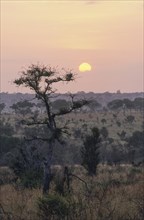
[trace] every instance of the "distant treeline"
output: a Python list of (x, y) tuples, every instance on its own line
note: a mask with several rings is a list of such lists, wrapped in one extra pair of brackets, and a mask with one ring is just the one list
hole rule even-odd
[[(90, 100), (96, 100), (99, 104), (100, 102), (101, 107), (106, 107), (109, 102), (111, 102), (116, 99), (118, 100), (129, 99), (130, 101), (134, 101), (137, 98), (144, 98), (144, 94), (143, 92), (129, 93), (122, 93), (119, 91), (116, 92), (118, 93), (103, 92), (105, 93), (95, 93), (91, 92), (87, 93), (83, 92), (79, 92), (75, 94), (78, 99), (84, 98)], [(5, 103), (5, 111), (11, 111), (10, 106), (11, 106), (15, 103), (26, 100), (31, 101), (36, 104), (37, 104), (34, 94), (30, 94), (26, 93), (25, 94), (21, 93), (11, 93), (13, 94), (5, 93), (0, 93), (0, 103)], [(69, 98), (67, 94), (55, 94), (55, 100), (59, 99), (69, 101)]]
[[(83, 108), (82, 110), (85, 111), (108, 110), (115, 110), (122, 109), (124, 110), (129, 109), (142, 110), (144, 107), (144, 93), (107, 93), (99, 93), (101, 94), (93, 93), (87, 93), (81, 92), (76, 94), (77, 99), (81, 99), (84, 98), (87, 100), (91, 100), (92, 101), (88, 106)], [(26, 94), (18, 93), (12, 94), (4, 93), (0, 93), (0, 98), (1, 96), (0, 103), (0, 111), (7, 112), (11, 112), (17, 109), (18, 111), (18, 108), (27, 107), (31, 108), (33, 110), (38, 109), (42, 111), (43, 107), (41, 103), (37, 102), (33, 94)], [(69, 105), (69, 99), (67, 94), (55, 94), (56, 98), (54, 100), (53, 104), (53, 108), (56, 109), (66, 107), (70, 106)]]

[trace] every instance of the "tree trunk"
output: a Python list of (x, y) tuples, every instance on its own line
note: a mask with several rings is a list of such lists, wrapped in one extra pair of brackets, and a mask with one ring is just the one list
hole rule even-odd
[(45, 163), (44, 172), (44, 177), (43, 190), (43, 194), (45, 194), (49, 192), (51, 179), (52, 179), (51, 166), (50, 166), (46, 164)]
[(49, 150), (46, 162), (44, 164), (44, 175), (43, 190), (43, 194), (45, 194), (49, 192), (51, 180), (52, 180), (52, 175), (51, 168), (52, 162), (53, 148), (53, 144), (51, 141), (49, 144)]

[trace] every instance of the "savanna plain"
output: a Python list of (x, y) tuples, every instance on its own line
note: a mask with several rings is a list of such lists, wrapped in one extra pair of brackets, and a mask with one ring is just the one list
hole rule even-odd
[[(7, 151), (2, 145), (1, 150), (2, 155), (1, 160), (0, 175), (1, 179), (0, 186), (0, 218), (3, 220), (57, 220), (61, 219), (72, 220), (140, 220), (144, 219), (144, 171), (141, 150), (137, 149), (140, 141), (136, 138), (135, 144), (130, 144), (134, 139), (136, 132), (142, 132), (143, 126), (143, 112), (134, 110), (105, 110), (91, 112), (81, 111), (69, 114), (59, 118), (57, 122), (60, 126), (67, 124), (69, 133), (65, 137), (65, 142), (63, 147), (59, 146), (55, 146), (55, 160), (52, 167), (54, 173), (51, 184), (49, 193), (46, 197), (42, 195), (41, 180), (41, 173), (34, 174), (28, 167), (23, 176), (17, 175), (14, 168), (13, 161), (13, 155), (17, 155), (17, 148), (19, 148), (19, 143), (17, 143), (17, 138), (21, 137), (23, 132), (31, 132), (28, 129), (36, 130), (36, 128), (28, 128), (20, 123), (18, 123), (19, 116), (13, 113), (9, 114), (3, 113), (2, 116), (1, 126), (8, 138), (3, 145), (7, 146)], [(101, 133), (100, 161), (97, 167), (96, 175), (89, 175), (85, 167), (81, 165), (81, 151), (82, 141), (90, 132), (92, 127), (98, 127)], [(40, 157), (39, 154), (42, 150), (45, 155), (45, 147), (41, 143), (35, 144), (31, 146), (33, 153), (37, 152), (38, 161)], [(68, 181), (63, 182), (63, 175), (65, 166), (67, 166), (71, 175)], [(27, 114), (23, 117), (27, 118)], [(25, 155), (27, 158), (31, 156)], [(130, 115), (134, 117), (129, 118)]]

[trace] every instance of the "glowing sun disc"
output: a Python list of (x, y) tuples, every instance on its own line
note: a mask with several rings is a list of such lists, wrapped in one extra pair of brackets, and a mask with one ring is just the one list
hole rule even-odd
[(81, 72), (91, 71), (92, 68), (90, 64), (86, 63), (82, 63), (81, 65), (80, 63), (79, 70)]

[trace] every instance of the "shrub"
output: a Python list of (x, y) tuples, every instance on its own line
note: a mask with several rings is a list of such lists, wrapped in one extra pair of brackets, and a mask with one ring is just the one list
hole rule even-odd
[(99, 163), (100, 158), (99, 157), (99, 149), (100, 145), (99, 145), (101, 140), (100, 137), (100, 133), (98, 128), (95, 127), (91, 129), (91, 135), (87, 135), (83, 143), (83, 147), (81, 148), (82, 164), (86, 169), (87, 170), (89, 175), (96, 175), (96, 172), (97, 166)]
[(15, 154), (15, 156), (11, 162), (11, 168), (16, 176), (19, 178), (19, 182), (21, 186), (28, 188), (33, 188), (40, 187), (40, 186), (42, 183), (43, 170), (42, 165), (41, 159), (36, 147), (32, 146), (27, 146), (27, 144), (23, 142), (21, 147), (20, 145)]
[(49, 220), (55, 217), (56, 218), (60, 220), (61, 219), (63, 219), (68, 215), (69, 211), (69, 205), (66, 199), (66, 198), (56, 194), (57, 195), (50, 195), (50, 194), (48, 195), (38, 199), (38, 208), (40, 217), (45, 220)]
[(0, 167), (0, 185), (7, 184), (9, 184), (16, 181), (16, 179), (17, 179), (15, 175), (11, 169), (5, 166), (6, 167)]
[(106, 127), (102, 127), (100, 131), (100, 132), (102, 135), (105, 140), (107, 138), (109, 133), (108, 132), (107, 128)]
[(126, 121), (130, 124), (132, 124), (134, 122), (135, 118), (133, 115), (130, 115), (126, 117)]
[(32, 188), (30, 189), (39, 187), (43, 184), (42, 183), (41, 179), (42, 181), (43, 171), (41, 170), (38, 171), (30, 169), (27, 171), (21, 176), (20, 181), (19, 183), (21, 183), (19, 184), (25, 188)]

